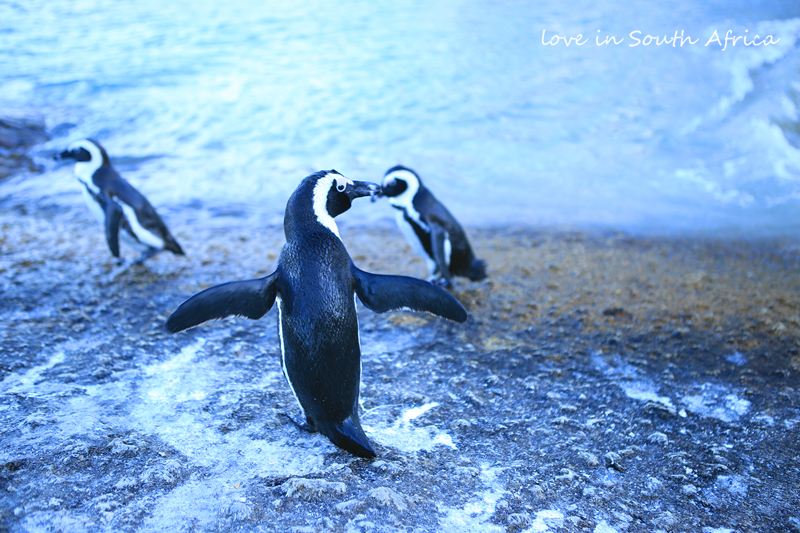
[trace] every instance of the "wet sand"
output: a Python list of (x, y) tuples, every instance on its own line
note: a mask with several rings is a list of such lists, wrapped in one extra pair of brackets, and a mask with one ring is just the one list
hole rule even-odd
[[(281, 227), (172, 227), (188, 257), (161, 255), (109, 282), (112, 265), (99, 227), (83, 210), (63, 208), (31, 210), (7, 200), (0, 208), (1, 327), (0, 346), (0, 530), (19, 531), (638, 531), (799, 531), (800, 374), (800, 249), (791, 244), (688, 238), (639, 238), (617, 233), (534, 228), (467, 228), (478, 256), (488, 261), (489, 280), (459, 280), (453, 292), (471, 313), (465, 325), (404, 311), (378, 315), (359, 307), (363, 350), (362, 420), (379, 456), (371, 461), (349, 456), (319, 436), (299, 432), (283, 414), (297, 412), (292, 394), (281, 376), (275, 310), (259, 321), (227, 319), (172, 336), (162, 329), (166, 316), (187, 297), (211, 284), (266, 275), (274, 269), (283, 239)], [(391, 224), (368, 228), (354, 225), (342, 215), (339, 232), (356, 264), (363, 270), (425, 277), (426, 271)]]

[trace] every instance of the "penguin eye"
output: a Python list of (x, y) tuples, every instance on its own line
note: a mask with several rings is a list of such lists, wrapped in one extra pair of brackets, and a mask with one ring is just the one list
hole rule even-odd
[(339, 192), (344, 192), (346, 188), (346, 184), (337, 184), (337, 187), (336, 187)]

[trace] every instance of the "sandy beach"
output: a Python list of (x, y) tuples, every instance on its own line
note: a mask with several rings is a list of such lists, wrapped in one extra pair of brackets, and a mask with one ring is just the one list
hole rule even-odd
[[(798, 265), (800, 252), (793, 243), (631, 236), (618, 233), (538, 228), (467, 228), (478, 256), (490, 264), (487, 281), (459, 280), (453, 291), (471, 314), (465, 325), (404, 311), (378, 315), (359, 307), (363, 352), (362, 421), (379, 457), (372, 461), (355, 458), (318, 436), (299, 432), (284, 415), (298, 413), (291, 392), (281, 376), (275, 310), (259, 321), (227, 318), (174, 336), (164, 332), (164, 319), (187, 297), (211, 284), (266, 275), (274, 269), (283, 241), (282, 227), (172, 227), (188, 257), (163, 254), (109, 281), (113, 266), (101, 232), (85, 210), (40, 206), (33, 211), (7, 197), (0, 206), (0, 271), (2, 275), (0, 357), (0, 529), (11, 531), (772, 531), (800, 529), (797, 452), (800, 435)], [(354, 262), (363, 270), (425, 277), (425, 263), (413, 256), (394, 225), (357, 226), (344, 215), (338, 225)]]

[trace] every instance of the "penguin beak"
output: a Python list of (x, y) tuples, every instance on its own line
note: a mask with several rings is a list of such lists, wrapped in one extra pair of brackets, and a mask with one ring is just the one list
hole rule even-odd
[(391, 190), (386, 189), (392, 189), (395, 184), (394, 180), (389, 181), (385, 180), (381, 186), (379, 186), (379, 190), (376, 194), (371, 197), (371, 202), (376, 202), (380, 198), (387, 197), (391, 194)]
[(77, 162), (84, 162), (91, 161), (92, 157), (90, 152), (80, 146), (71, 150), (65, 150), (59, 154), (53, 157), (57, 160), (69, 159), (73, 159)]
[(372, 198), (373, 203), (377, 198), (384, 197), (393, 197), (398, 195), (402, 191), (399, 187), (398, 180), (394, 179), (388, 179), (384, 180), (383, 184), (379, 193)]
[(76, 155), (75, 155), (74, 151), (71, 151), (65, 150), (61, 152), (54, 155), (53, 158), (55, 160), (61, 160), (70, 158), (71, 159), (75, 159)]
[(380, 194), (381, 188), (379, 185), (373, 183), (367, 182), (354, 181), (351, 187), (349, 187), (346, 193), (351, 201), (356, 198), (360, 197), (369, 196), (374, 198), (375, 194)]

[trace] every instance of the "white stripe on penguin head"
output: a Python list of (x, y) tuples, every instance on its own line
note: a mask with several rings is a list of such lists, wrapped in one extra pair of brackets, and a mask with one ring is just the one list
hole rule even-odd
[(87, 150), (91, 156), (91, 160), (84, 162), (76, 162), (74, 169), (74, 173), (79, 180), (87, 186), (96, 194), (99, 194), (99, 189), (92, 181), (93, 174), (102, 166), (103, 160), (102, 154), (98, 146), (88, 139), (83, 139), (72, 143), (66, 149), (70, 151), (80, 148)]
[(319, 223), (329, 229), (335, 236), (341, 240), (336, 223), (327, 210), (327, 201), (329, 192), (331, 187), (335, 186), (339, 192), (343, 192), (348, 184), (353, 185), (353, 181), (338, 173), (328, 172), (322, 177), (318, 179), (314, 187), (312, 203), (314, 212)]
[(430, 231), (427, 224), (421, 220), (420, 214), (416, 211), (413, 205), (413, 199), (419, 190), (420, 184), (419, 179), (412, 172), (402, 169), (391, 173), (384, 178), (383, 187), (387, 187), (393, 180), (401, 180), (407, 183), (407, 189), (397, 196), (393, 197), (389, 197), (390, 204), (404, 209), (409, 217), (420, 225), (426, 232)]

